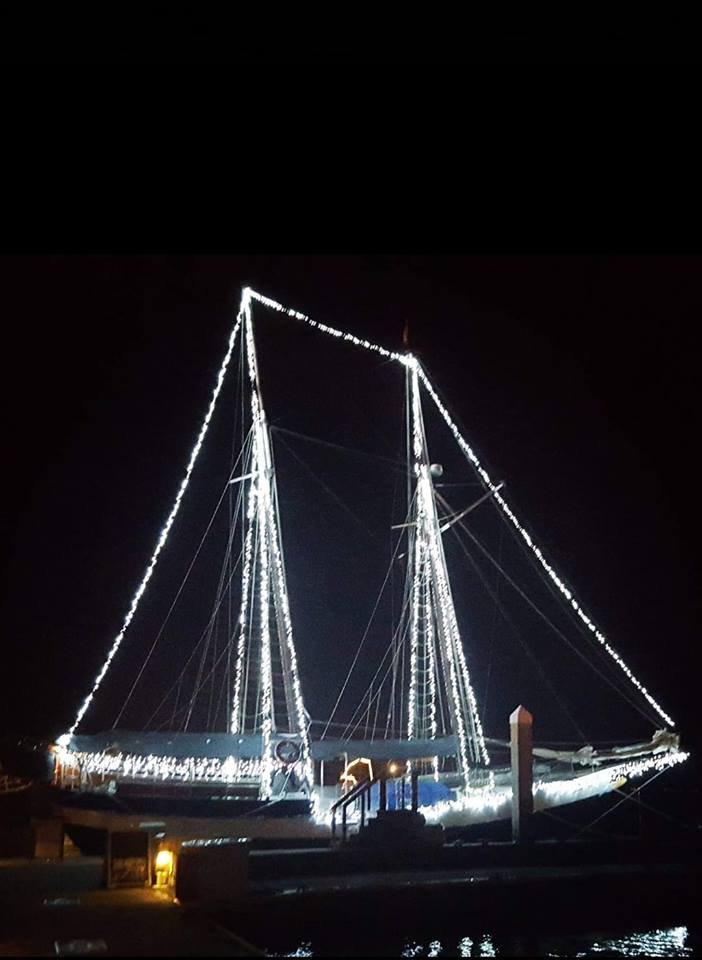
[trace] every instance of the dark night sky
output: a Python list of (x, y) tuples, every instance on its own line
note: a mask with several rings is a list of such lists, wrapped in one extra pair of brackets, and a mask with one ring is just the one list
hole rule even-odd
[[(702, 305), (702, 258), (697, 257), (228, 256), (6, 257), (2, 262), (5, 452), (2, 536), (6, 549), (0, 730), (55, 735), (67, 726), (112, 641), (174, 493), (210, 392), (243, 284), (248, 284), (314, 317), (399, 349), (406, 321), (416, 350), (494, 477), (508, 480), (508, 498), (610, 638), (688, 735), (693, 736), (698, 676), (695, 667), (700, 609), (695, 457), (699, 434), (697, 326)], [(343, 352), (326, 364), (328, 346), (308, 335), (298, 361), (295, 331), (267, 325), (269, 373), (262, 373), (271, 418), (292, 429), (326, 430), (327, 436), (378, 451), (385, 437), (396, 454), (399, 407), (369, 408), (379, 395), (348, 367)], [(300, 658), (316, 674), (306, 685), (308, 709), (319, 716), (329, 698), (329, 677), (314, 663), (328, 645), (326, 636), (306, 642), (298, 628)], [(306, 597), (327, 590), (334, 613), (343, 621), (348, 602), (300, 546), (300, 559), (316, 577)], [(358, 638), (351, 622), (335, 664), (348, 663)], [(289, 502), (291, 529), (302, 516), (299, 477)], [(126, 646), (114, 664), (132, 663), (136, 648)], [(291, 592), (304, 593), (299, 574), (291, 574)], [(304, 397), (323, 408), (306, 414)], [(297, 545), (287, 541), (288, 562)]]

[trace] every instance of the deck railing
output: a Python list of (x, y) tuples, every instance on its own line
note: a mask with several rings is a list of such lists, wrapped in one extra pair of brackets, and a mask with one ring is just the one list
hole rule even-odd
[[(372, 809), (372, 789), (376, 782), (379, 786), (379, 799), (377, 811), (387, 811), (387, 786), (389, 781), (400, 785), (400, 790), (395, 792), (398, 803), (397, 809), (405, 810), (406, 789), (406, 777), (397, 778), (381, 777), (376, 777), (371, 779), (364, 780), (334, 803), (331, 807), (331, 822), (332, 836), (335, 840), (337, 836), (337, 813), (341, 813), (341, 837), (344, 843), (348, 838), (348, 819), (347, 812), (352, 805), (360, 805), (360, 829), (365, 826), (366, 820)], [(413, 771), (410, 778), (411, 811), (416, 812), (418, 808), (418, 772)]]

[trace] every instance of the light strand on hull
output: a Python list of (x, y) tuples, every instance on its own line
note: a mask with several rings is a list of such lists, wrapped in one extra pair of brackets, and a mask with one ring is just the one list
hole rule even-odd
[(100, 752), (96, 753), (64, 751), (58, 755), (65, 779), (71, 779), (66, 770), (73, 768), (81, 769), (85, 773), (103, 777), (188, 782), (206, 782), (235, 783), (241, 781), (256, 780), (261, 774), (261, 760), (257, 758), (244, 759), (231, 756), (225, 758), (181, 757)]
[(137, 610), (140, 600), (153, 573), (159, 556), (165, 544), (180, 507), (184, 495), (188, 487), (193, 470), (211, 421), (230, 361), (245, 310), (250, 302), (250, 293), (246, 288), (242, 293), (242, 297), (236, 321), (230, 335), (226, 354), (218, 372), (217, 379), (206, 414), (188, 462), (185, 473), (170, 513), (161, 531), (156, 545), (139, 587), (134, 595), (120, 631), (114, 640), (101, 669), (96, 678), (90, 691), (84, 700), (69, 731), (60, 738), (65, 744), (69, 741), (86, 713), (108, 669)]
[[(628, 761), (568, 779), (548, 781), (539, 780), (533, 783), (534, 807), (536, 811), (562, 805), (595, 796), (616, 788), (622, 780), (633, 779), (651, 771), (660, 772), (683, 762), (689, 758), (689, 753), (676, 750), (664, 754), (633, 761)], [(422, 806), (420, 810), (428, 822), (439, 823), (456, 826), (469, 823), (474, 817), (474, 822), (510, 817), (512, 797), (512, 785), (506, 785), (481, 792), (469, 791), (452, 800), (444, 800), (432, 805)]]
[(315, 329), (400, 363), (406, 367), (416, 363), (421, 380), (462, 450), (490, 490), (504, 513), (532, 551), (546, 573), (586, 627), (590, 630), (612, 659), (660, 717), (673, 728), (675, 722), (643, 685), (576, 600), (573, 594), (546, 559), (538, 546), (499, 492), (499, 485), (494, 484), (474, 452), (461, 433), (438, 396), (426, 374), (415, 358), (392, 351), (343, 331), (318, 322), (299, 312), (285, 307), (270, 298), (247, 288), (251, 297), (271, 308), (306, 323)]

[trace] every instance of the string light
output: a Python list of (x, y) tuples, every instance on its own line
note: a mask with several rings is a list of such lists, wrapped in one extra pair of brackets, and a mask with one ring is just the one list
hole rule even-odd
[(62, 768), (78, 768), (88, 774), (125, 779), (137, 779), (186, 782), (216, 782), (231, 784), (246, 780), (257, 780), (261, 774), (261, 762), (259, 758), (242, 759), (230, 756), (223, 759), (217, 758), (160, 756), (97, 752), (63, 751), (58, 755)]
[(609, 655), (659, 716), (671, 726), (676, 726), (674, 721), (642, 684), (592, 620), (584, 611), (573, 594), (546, 559), (540, 549), (526, 529), (520, 522), (499, 491), (499, 485), (494, 484), (474, 452), (457, 427), (416, 358), (390, 351), (378, 345), (318, 322), (299, 312), (285, 307), (273, 300), (247, 288), (250, 296), (269, 307), (301, 321), (320, 331), (371, 351), (410, 367), (416, 367), (421, 380), (462, 450), (490, 490), (494, 498), (536, 557), (542, 567), (559, 591), (569, 603), (579, 618), (593, 634)]
[[(436, 682), (436, 661), (434, 645), (435, 644), (433, 617), (429, 617), (427, 624), (427, 646), (429, 657), (430, 714), (429, 712), (430, 739), (435, 739), (437, 732), (437, 721), (436, 698), (437, 689)], [(439, 776), (439, 765), (438, 756), (435, 755), (432, 759), (432, 764), (435, 782), (438, 782)], [(426, 591), (426, 596), (429, 598), (430, 591), (427, 584)]]
[(304, 322), (321, 332), (376, 353), (382, 356), (403, 363), (407, 362), (403, 355), (386, 349), (369, 341), (344, 332), (328, 325), (320, 323), (297, 311), (285, 307), (279, 303), (249, 288), (245, 288), (250, 297), (277, 311)]
[(495, 500), (537, 558), (541, 566), (581, 620), (595, 636), (606, 651), (653, 708), (670, 726), (674, 727), (675, 723), (637, 678), (625, 662), (594, 623), (585, 613), (569, 589), (545, 558), (542, 552), (526, 529), (520, 522), (499, 491), (499, 485), (494, 484), (471, 447), (463, 437), (440, 399), (422, 368), (418, 366), (420, 376), (424, 385), (462, 450), (490, 490)]
[[(260, 544), (259, 596), (262, 634), (261, 660), (263, 749), (261, 758), (250, 761), (229, 757), (225, 759), (156, 757), (152, 756), (64, 753), (63, 758), (73, 758), (89, 772), (106, 773), (123, 771), (124, 776), (167, 779), (218, 780), (229, 783), (246, 776), (260, 777), (262, 796), (268, 796), (275, 770), (282, 768), (273, 755), (270, 738), (275, 726), (272, 690), (269, 608), (273, 577), (283, 618), (285, 646), (291, 667), (295, 717), (302, 741), (301, 758), (293, 767), (312, 783), (312, 764), (292, 631), (282, 555), (271, 487), (272, 465), (264, 413), (260, 402), (251, 319), (251, 299), (308, 324), (324, 333), (410, 367), (413, 379), (413, 402), (419, 403), (419, 377), (467, 459), (471, 462), (501, 508), (573, 610), (658, 715), (674, 728), (675, 723), (647, 690), (585, 612), (504, 499), (446, 409), (418, 361), (312, 319), (254, 291), (244, 287), (239, 311), (205, 416), (170, 513), (160, 533), (140, 585), (133, 596), (127, 614), (103, 664), (70, 729), (56, 742), (65, 748), (91, 704), (119, 648), (152, 575), (175, 520), (213, 415), (241, 325), (245, 320), (254, 421), (253, 477), (248, 504), (249, 527), (246, 534), (234, 697), (231, 716), (231, 731), (241, 730), (241, 692), (248, 604), (252, 601), (251, 573), (253, 548), (253, 522), (256, 515)], [(421, 542), (422, 562), (430, 566), (437, 593), (440, 621), (456, 714), (457, 737), (466, 786), (468, 769), (467, 740), (460, 695), (461, 686), (468, 699), (469, 711), (480, 754), (486, 764), (490, 764), (459, 632), (443, 554), (443, 544), (428, 516), (435, 510), (427, 464), (415, 465), (421, 510), (425, 511), (426, 540)], [(677, 751), (661, 756), (619, 764), (572, 779), (534, 784), (535, 806), (570, 802), (588, 790), (609, 789), (618, 778), (638, 776), (651, 769), (661, 770), (685, 760), (689, 754)], [(511, 791), (496, 790), (492, 773), (489, 791), (464, 791), (458, 799), (421, 809), (434, 817), (457, 812), (496, 811), (511, 801)], [(418, 621), (412, 631), (413, 661), (410, 700), (410, 738), (415, 721), (416, 703)], [(436, 733), (435, 687), (431, 691), (430, 728)], [(415, 425), (415, 457), (421, 440)]]
[[(261, 660), (260, 664), (261, 698), (262, 766), (261, 797), (269, 797), (272, 787), (273, 765), (271, 736), (275, 728), (270, 631), (270, 599), (272, 586), (277, 615), (282, 619), (282, 634), (278, 640), (284, 647), (292, 692), (292, 715), (287, 718), (301, 738), (301, 766), (308, 784), (312, 786), (314, 772), (296, 654), (282, 552), (275, 505), (273, 463), (265, 412), (262, 404), (250, 304), (249, 300), (245, 307), (245, 332), (249, 374), (252, 389), (251, 402), (254, 443), (254, 460), (247, 543), (250, 539), (255, 519), (258, 531), (259, 575), (259, 605), (261, 625)], [(241, 678), (243, 668), (246, 614), (245, 602), (243, 598), (237, 665), (233, 714), (238, 724)], [(243, 592), (247, 597), (251, 554), (249, 550), (248, 566), (245, 555)]]
[[(250, 487), (247, 510), (247, 517), (248, 525), (245, 537), (244, 560), (242, 572), (242, 595), (239, 618), (239, 632), (237, 646), (237, 657), (235, 669), (235, 682), (231, 715), (230, 732), (235, 733), (242, 733), (243, 723), (243, 718), (241, 714), (241, 693), (246, 643), (246, 625), (248, 613), (254, 526), (253, 521), (255, 516), (257, 489), (253, 482)], [(257, 452), (254, 444), (253, 459), (253, 471), (255, 476), (257, 470), (256, 456)]]
[[(602, 794), (616, 788), (627, 779), (633, 779), (651, 771), (659, 772), (689, 759), (689, 752), (673, 750), (666, 754), (618, 764), (568, 779), (533, 782), (534, 811), (562, 805)], [(452, 800), (441, 801), (432, 805), (419, 808), (428, 822), (440, 822), (447, 826), (465, 825), (473, 820), (477, 822), (507, 818), (511, 817), (512, 789), (511, 784), (481, 792), (469, 791)]]
[[(438, 593), (440, 618), (454, 710), (454, 720), (459, 750), (458, 757), (465, 788), (469, 788), (469, 763), (467, 745), (467, 736), (463, 716), (463, 704), (466, 696), (477, 743), (475, 747), (476, 758), (481, 757), (486, 765), (490, 763), (478, 714), (477, 706), (464, 655), (450, 587), (441, 538), (438, 533), (439, 525), (427, 457), (418, 380), (418, 365), (414, 357), (410, 357), (412, 400), (413, 445), (417, 482), (417, 495), (416, 536), (418, 544), (415, 563), (423, 564), (425, 546), (427, 550), (432, 581)], [(419, 590), (422, 567), (418, 564), (415, 568), (413, 597), (414, 605), (411, 639), (411, 649), (413, 665), (410, 698), (410, 708), (412, 721), (414, 717), (415, 688), (417, 681), (417, 663)]]
[(189, 459), (184, 476), (171, 511), (160, 533), (157, 543), (139, 587), (134, 595), (120, 631), (114, 640), (101, 669), (96, 678), (90, 691), (83, 702), (68, 733), (62, 735), (58, 742), (63, 745), (67, 744), (79, 725), (90, 705), (109, 667), (136, 612), (140, 600), (153, 573), (159, 556), (167, 540), (169, 533), (177, 515), (215, 409), (216, 403), (221, 390), (244, 314), (250, 303), (250, 292), (246, 288), (242, 293), (242, 297), (238, 315), (230, 336), (227, 350), (219, 371), (208, 409)]

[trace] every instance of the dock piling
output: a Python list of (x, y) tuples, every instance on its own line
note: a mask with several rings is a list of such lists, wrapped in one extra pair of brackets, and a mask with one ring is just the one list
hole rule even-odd
[(510, 716), (511, 775), (512, 779), (512, 838), (514, 843), (527, 843), (531, 841), (533, 833), (533, 794), (532, 790), (533, 776), (533, 756), (532, 752), (533, 736), (533, 715), (520, 704)]

